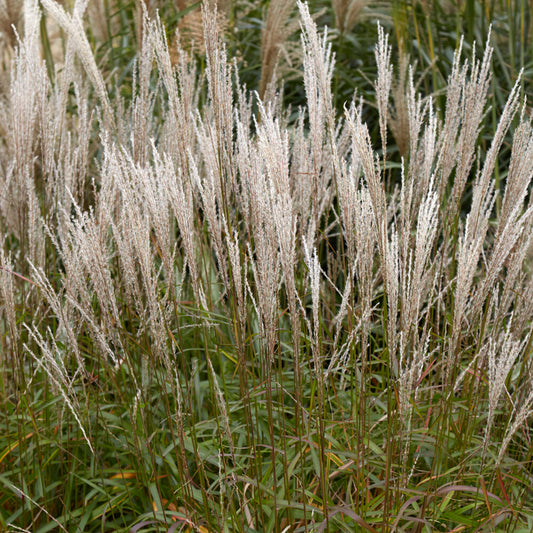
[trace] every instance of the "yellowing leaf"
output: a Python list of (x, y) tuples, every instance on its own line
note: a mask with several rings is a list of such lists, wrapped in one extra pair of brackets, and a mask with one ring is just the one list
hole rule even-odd
[(132, 471), (128, 471), (124, 472), (120, 472), (110, 477), (112, 478), (109, 479), (132, 479), (137, 477), (137, 476), (136, 472)]

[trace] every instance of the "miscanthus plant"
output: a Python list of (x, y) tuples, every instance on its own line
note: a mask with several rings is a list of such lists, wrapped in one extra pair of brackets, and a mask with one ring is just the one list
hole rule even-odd
[[(306, 108), (291, 110), (276, 85), (275, 67), (268, 66), (259, 93), (245, 89), (221, 39), (219, 18), (208, 2), (202, 6), (205, 60), (200, 65), (148, 10), (139, 9), (140, 52), (133, 66), (131, 98), (123, 98), (119, 84), (97, 63), (82, 21), (88, 2), (76, 2), (70, 12), (53, 0), (26, 1), (24, 23), (10, 61), (5, 60), (1, 100), (0, 197), (0, 529), (11, 531), (199, 531), (203, 532), (436, 531), (530, 531), (533, 526), (531, 419), (533, 408), (531, 321), (533, 315), (532, 232), (533, 127), (517, 79), (489, 143), (482, 142), (489, 105), (491, 49), (488, 43), (481, 58), (456, 52), (441, 109), (429, 96), (420, 94), (407, 63), (395, 71), (386, 34), (380, 29), (376, 46), (375, 107), (379, 138), (373, 140), (365, 120), (373, 111), (357, 95), (337, 113), (331, 88), (336, 64), (326, 31), (319, 33), (306, 5), (298, 2)], [(41, 62), (43, 26), (54, 23), (64, 35), (64, 50), (52, 63)], [(510, 160), (503, 166), (498, 156), (511, 137)], [(405, 140), (400, 157), (389, 132)]]

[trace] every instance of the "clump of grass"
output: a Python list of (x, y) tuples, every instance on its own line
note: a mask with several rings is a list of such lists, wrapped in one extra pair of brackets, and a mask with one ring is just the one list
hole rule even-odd
[[(219, 18), (207, 1), (202, 6), (205, 59), (202, 64), (177, 41), (169, 42), (161, 20), (139, 7), (140, 48), (132, 72), (131, 98), (125, 100), (98, 64), (83, 26), (81, 2), (70, 12), (52, 0), (43, 0), (44, 15), (35, 1), (24, 4), (25, 23), (10, 71), (10, 88), (1, 105), (7, 125), (1, 148), (0, 249), (1, 340), (0, 379), (0, 526), (9, 531), (401, 531), (460, 530), (529, 531), (533, 520), (530, 495), (531, 446), (528, 426), (533, 410), (531, 363), (532, 276), (531, 271), (533, 129), (520, 95), (520, 79), (509, 94), (489, 145), (483, 142), (491, 81), (491, 48), (465, 62), (458, 48), (447, 81), (443, 108), (431, 96), (419, 94), (413, 70), (402, 62), (396, 86), (392, 49), (382, 28), (376, 46), (376, 114), (380, 138), (374, 143), (366, 118), (367, 105), (356, 97), (339, 112), (334, 101), (335, 57), (326, 31), (320, 34), (306, 4), (298, 2), (306, 106), (291, 115), (271, 73), (282, 39), (278, 33), (267, 46), (261, 95), (245, 90), (223, 40)], [(42, 16), (54, 18), (66, 36), (63, 68), (50, 70), (39, 59)], [(513, 139), (509, 164), (502, 170), (499, 158), (508, 135)], [(335, 2), (336, 13), (347, 18), (355, 3)], [(388, 130), (399, 136), (403, 136), (400, 161)], [(505, 183), (501, 190), (495, 174), (504, 170)]]

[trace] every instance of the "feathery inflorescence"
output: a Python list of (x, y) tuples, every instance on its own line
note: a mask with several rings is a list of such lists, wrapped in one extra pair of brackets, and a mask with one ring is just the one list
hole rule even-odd
[[(96, 16), (85, 1), (76, 1), (71, 11), (54, 0), (0, 3), (0, 36), (14, 44), (3, 23), (23, 12), (6, 92), (0, 104), (6, 126), (0, 125), (0, 412), (6, 412), (5, 437), (0, 436), (0, 479), (28, 495), (24, 513), (8, 519), (19, 528), (46, 527), (38, 507), (71, 528), (76, 520), (103, 528), (107, 516), (119, 528), (142, 528), (146, 517), (174, 530), (177, 519), (198, 531), (287, 531), (385, 529), (393, 522), (442, 523), (452, 531), (462, 506), (451, 497), (431, 504), (449, 491), (468, 493), (468, 528), (484, 520), (528, 514), (527, 496), (500, 488), (530, 463), (528, 423), (532, 416), (531, 321), (533, 315), (532, 232), (533, 127), (516, 81), (488, 144), (481, 138), (489, 102), (492, 48), (487, 44), (482, 59), (462, 60), (462, 42), (454, 57), (444, 95), (421, 95), (405, 55), (395, 73), (393, 50), (381, 25), (376, 46), (375, 111), (354, 96), (338, 114), (332, 87), (336, 63), (329, 32), (320, 33), (306, 3), (271, 1), (262, 35), (262, 78), (257, 92), (247, 91), (223, 38), (223, 2), (204, 2), (200, 12), (188, 1), (176, 5), (201, 21), (202, 47), (190, 49), (183, 40), (170, 41), (153, 4), (137, 7), (139, 52), (131, 64), (131, 94), (123, 94), (103, 71), (90, 43), (109, 28), (88, 33), (86, 18)], [(288, 113), (275, 67), (291, 30), (294, 6), (300, 16), (304, 107)], [(49, 68), (41, 62), (39, 33), (44, 15), (61, 26), (65, 42), (62, 68)], [(349, 32), (366, 8), (367, 1), (332, 2), (340, 33)], [(12, 500), (0, 497), (0, 524), (5, 522), (2, 508), (13, 510)], [(67, 481), (82, 487), (65, 496), (59, 489)], [(510, 159), (500, 157), (510, 139)], [(427, 499), (414, 512), (419, 493)], [(489, 497), (499, 510), (484, 507)], [(441, 518), (449, 505), (452, 518)], [(79, 511), (66, 508), (73, 499)]]

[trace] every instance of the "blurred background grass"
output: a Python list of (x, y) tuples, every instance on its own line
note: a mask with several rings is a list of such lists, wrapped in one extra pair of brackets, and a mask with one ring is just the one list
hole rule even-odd
[[(393, 51), (392, 63), (397, 66), (395, 85), (398, 89), (395, 120), (391, 121), (393, 137), (389, 143), (389, 158), (402, 153), (406, 139), (405, 102), (401, 101), (402, 88), (408, 81), (407, 64), (414, 64), (413, 78), (421, 93), (434, 98), (438, 111), (443, 119), (446, 86), (456, 48), (463, 41), (463, 55), (470, 58), (475, 51), (480, 58), (487, 43), (493, 48), (491, 109), (487, 113), (483, 144), (489, 143), (503, 107), (519, 73), (523, 70), (522, 92), (529, 97), (532, 93), (533, 53), (532, 2), (525, 0), (392, 1), (346, 0), (319, 1), (309, 0), (309, 6), (320, 29), (328, 26), (331, 45), (336, 57), (336, 70), (331, 84), (338, 115), (342, 114), (344, 105), (356, 94), (372, 107), (375, 103), (375, 60), (374, 53), (378, 32), (378, 23), (384, 27)], [(303, 84), (299, 36), (299, 23), (294, 0), (285, 0), (282, 14), (269, 20), (270, 0), (217, 0), (221, 30), (225, 36), (229, 56), (237, 61), (241, 80), (251, 90), (256, 90), (263, 96), (276, 62), (278, 85), (283, 91), (283, 103), (295, 110), (306, 102)], [(133, 66), (139, 47), (142, 21), (140, 0), (90, 0), (87, 27), (99, 65), (127, 101), (131, 96)], [(183, 42), (195, 50), (201, 73), (205, 66), (202, 43), (201, 2), (197, 0), (148, 0), (145, 5), (150, 15), (159, 14), (171, 43), (177, 30)], [(46, 25), (43, 21), (41, 38), (51, 70), (54, 60)], [(366, 118), (374, 142), (378, 139), (377, 113), (367, 112)], [(503, 148), (498, 171), (505, 173), (510, 153)], [(18, 22), (15, 15), (7, 24)], [(64, 0), (65, 5), (74, 4), (73, 0)], [(273, 39), (264, 38), (275, 33)]]
[[(337, 110), (341, 114), (343, 104), (351, 99), (355, 91), (369, 102), (373, 100), (373, 84), (375, 65), (374, 50), (377, 39), (377, 23), (381, 24), (389, 35), (389, 41), (393, 48), (393, 64), (399, 65), (405, 56), (415, 63), (414, 79), (424, 94), (442, 98), (454, 53), (462, 38), (464, 53), (467, 57), (475, 46), (479, 56), (488, 39), (494, 50), (493, 77), (494, 118), (502, 107), (520, 71), (524, 71), (523, 92), (530, 94), (533, 69), (533, 54), (532, 3), (525, 0), (491, 1), (470, 0), (460, 1), (428, 1), (309, 0), (310, 11), (315, 14), (319, 28), (328, 27), (330, 40), (336, 57), (336, 69), (333, 86)], [(99, 64), (123, 89), (125, 97), (131, 84), (133, 63), (139, 47), (142, 20), (140, 0), (90, 0), (88, 9), (87, 30)], [(265, 71), (263, 33), (267, 29), (270, 0), (217, 0), (221, 29), (225, 34), (229, 56), (237, 59), (241, 78), (250, 90), (259, 90), (262, 75)], [(290, 20), (273, 22), (286, 24), (282, 42), (276, 43), (275, 57), (279, 51), (278, 77), (282, 82), (286, 102), (295, 107), (305, 104), (305, 94), (301, 79), (301, 65), (299, 49), (299, 24), (294, 0), (287, 0), (284, 15)], [(177, 28), (184, 42), (196, 48), (200, 65), (202, 61), (201, 1), (196, 0), (151, 0), (146, 2), (146, 9), (152, 15), (158, 12), (171, 42)], [(0, 19), (0, 25), (5, 39), (14, 47), (17, 38), (10, 26), (21, 28), (21, 2), (3, 0), (4, 7)], [(50, 27), (42, 20), (42, 40), (46, 58), (52, 69), (54, 52), (50, 47)], [(73, 0), (64, 0), (62, 4), (73, 7)]]

